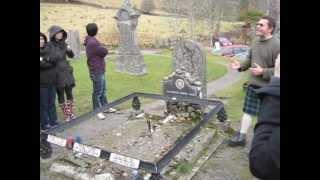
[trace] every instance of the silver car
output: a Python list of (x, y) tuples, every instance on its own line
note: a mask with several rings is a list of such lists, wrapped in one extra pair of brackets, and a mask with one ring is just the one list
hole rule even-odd
[(235, 56), (233, 56), (233, 57), (241, 62), (243, 62), (249, 58), (249, 54), (250, 50), (247, 51), (235, 54)]

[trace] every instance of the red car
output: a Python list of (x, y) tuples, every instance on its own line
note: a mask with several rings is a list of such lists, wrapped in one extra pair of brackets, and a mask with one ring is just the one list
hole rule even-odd
[(230, 45), (232, 46), (228, 46), (222, 47), (219, 54), (223, 56), (232, 57), (236, 55), (237, 54), (247, 52), (250, 50), (250, 47), (246, 45)]
[(234, 44), (228, 39), (224, 37), (219, 37), (218, 39), (222, 47), (223, 46), (229, 46)]

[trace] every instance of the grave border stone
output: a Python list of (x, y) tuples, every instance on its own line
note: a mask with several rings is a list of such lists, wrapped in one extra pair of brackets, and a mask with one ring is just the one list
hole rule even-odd
[[(214, 118), (214, 115), (222, 109), (224, 105), (221, 101), (211, 100), (205, 100), (197, 98), (192, 97), (176, 96), (170, 96), (155, 94), (136, 92), (119, 99), (112, 102), (94, 111), (85, 114), (79, 117), (72, 121), (66, 122), (55, 128), (42, 132), (40, 133), (45, 137), (50, 139), (51, 143), (56, 144), (52, 140), (56, 133), (72, 127), (80, 123), (89, 119), (97, 114), (117, 105), (127, 101), (131, 100), (136, 97), (141, 97), (154, 99), (167, 101), (169, 100), (179, 102), (184, 102), (197, 104), (201, 105), (212, 106), (214, 107), (207, 113), (205, 113), (195, 126), (184, 136), (178, 139), (174, 145), (159, 161), (155, 162), (149, 162), (140, 160), (120, 154), (111, 152), (101, 149), (83, 144), (79, 143), (83, 148), (88, 150), (87, 154), (103, 159), (134, 169), (143, 169), (153, 174), (160, 174), (161, 172), (180, 151), (184, 146), (186, 146), (201, 129), (207, 123)], [(81, 153), (86, 153), (85, 150)], [(61, 137), (59, 140), (61, 141)], [(109, 158), (114, 157), (111, 159)]]

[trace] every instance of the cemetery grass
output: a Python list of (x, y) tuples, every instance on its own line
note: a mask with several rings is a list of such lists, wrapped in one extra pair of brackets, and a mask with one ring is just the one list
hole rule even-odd
[(225, 103), (226, 111), (227, 111), (229, 120), (234, 121), (232, 122), (240, 121), (243, 113), (242, 110), (245, 95), (245, 91), (243, 89), (243, 84), (248, 80), (249, 74), (247, 73), (245, 73), (242, 78), (231, 86), (225, 89), (218, 92), (217, 91), (217, 96), (224, 97), (229, 97), (229, 99), (227, 99), (227, 103)]
[[(116, 72), (115, 58), (113, 57), (107, 59), (107, 71), (106, 75), (107, 85), (107, 93), (108, 101), (111, 102), (127, 95), (134, 92), (140, 92), (162, 94), (162, 81), (163, 77), (171, 73), (171, 57), (167, 57), (154, 55), (146, 55), (144, 56), (148, 71), (148, 74), (140, 76), (133, 76), (123, 73)], [(92, 111), (92, 83), (90, 79), (86, 61), (86, 57), (85, 56), (78, 59), (71, 60), (71, 64), (74, 69), (74, 74), (76, 81), (76, 86), (73, 90), (75, 106), (75, 112), (77, 116)], [(227, 73), (227, 69), (222, 65), (216, 63), (221, 60), (216, 57), (210, 56), (207, 60), (207, 81), (211, 81), (220, 77)], [(61, 110), (57, 107), (59, 119), (63, 118)]]

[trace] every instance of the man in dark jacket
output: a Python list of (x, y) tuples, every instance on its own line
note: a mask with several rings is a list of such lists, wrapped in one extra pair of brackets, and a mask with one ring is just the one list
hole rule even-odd
[(47, 45), (47, 39), (45, 35), (44, 34), (40, 32), (40, 125), (42, 130), (45, 130), (57, 125), (57, 119), (55, 103), (56, 89), (56, 71), (55, 66), (56, 68), (56, 63), (55, 59), (51, 58), (50, 53), (50, 51)]
[[(50, 27), (49, 32), (50, 41), (48, 45), (50, 46), (50, 50), (54, 59), (56, 60), (57, 64), (56, 71), (57, 69), (57, 92), (59, 105), (64, 113), (65, 118), (66, 122), (75, 118), (73, 111), (73, 97), (72, 90), (75, 85), (75, 79), (73, 75), (73, 69), (68, 60), (67, 59), (67, 55), (70, 59), (74, 57), (74, 53), (65, 41), (67, 37), (66, 31), (59, 26), (54, 25)], [(66, 93), (67, 103), (65, 100), (65, 95)]]
[[(84, 44), (86, 46), (87, 64), (89, 69), (90, 77), (92, 81), (93, 85), (93, 91), (92, 96), (93, 108), (94, 110), (101, 107), (106, 104), (108, 103), (106, 93), (106, 89), (105, 66), (105, 61), (104, 59), (108, 53), (108, 50), (102, 46), (100, 42), (96, 39), (97, 31), (98, 33), (98, 28), (96, 24), (95, 23), (91, 23), (86, 26), (86, 30), (88, 35), (85, 39)], [(101, 113), (99, 113), (98, 116), (100, 119), (104, 119), (106, 117)], [(111, 109), (109, 110), (113, 110), (115, 109)]]
[[(275, 73), (275, 77), (272, 78), (270, 83), (266, 86), (256, 91), (258, 95), (262, 100), (261, 109), (258, 119), (257, 123), (254, 130), (254, 135), (250, 152), (249, 159), (250, 169), (253, 175), (259, 178), (266, 180), (275, 180), (280, 179), (280, 64), (280, 56), (279, 56), (276, 63)], [(279, 70), (277, 74), (277, 69)]]

